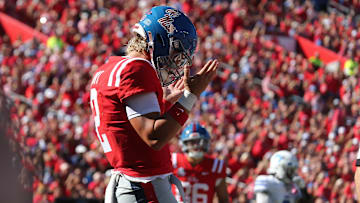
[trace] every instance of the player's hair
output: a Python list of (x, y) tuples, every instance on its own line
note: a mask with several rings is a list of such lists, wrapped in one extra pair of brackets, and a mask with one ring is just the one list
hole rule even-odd
[(144, 51), (146, 52), (147, 50), (147, 41), (143, 37), (138, 34), (137, 34), (131, 38), (128, 43), (126, 51), (126, 54), (128, 54), (133, 51), (138, 52), (140, 53)]

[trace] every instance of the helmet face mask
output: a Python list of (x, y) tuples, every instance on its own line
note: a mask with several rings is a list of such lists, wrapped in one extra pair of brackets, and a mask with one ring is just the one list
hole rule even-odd
[(195, 28), (190, 19), (181, 12), (173, 8), (165, 6), (159, 6), (151, 8), (137, 25), (137, 29), (132, 30), (147, 39), (151, 60), (156, 69), (162, 86), (167, 86), (179, 79), (183, 76), (184, 65), (192, 65), (192, 57), (195, 51), (197, 40), (197, 36)]
[(184, 140), (182, 146), (183, 144), (183, 152), (187, 154), (189, 157), (197, 159), (202, 158), (204, 155), (208, 150), (209, 140), (202, 138), (198, 134), (197, 138), (193, 139)]

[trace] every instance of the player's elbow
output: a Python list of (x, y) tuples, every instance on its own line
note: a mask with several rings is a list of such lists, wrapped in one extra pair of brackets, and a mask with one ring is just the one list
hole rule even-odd
[(156, 151), (160, 151), (166, 144), (166, 140), (162, 139), (162, 138), (159, 133), (155, 132), (157, 131), (151, 130), (153, 131), (148, 131), (147, 135), (145, 137), (146, 142), (149, 147)]
[(158, 140), (151, 140), (153, 141), (149, 141), (148, 146), (151, 148), (156, 151), (160, 151), (165, 145), (166, 144), (162, 143)]

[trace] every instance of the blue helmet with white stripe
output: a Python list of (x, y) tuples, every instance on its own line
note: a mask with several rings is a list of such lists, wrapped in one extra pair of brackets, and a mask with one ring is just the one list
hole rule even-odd
[(197, 122), (196, 123), (192, 123), (186, 126), (182, 133), (180, 137), (180, 144), (182, 148), (182, 151), (192, 158), (200, 158), (209, 150), (210, 146), (210, 136), (207, 130)]
[(165, 6), (158, 6), (152, 8), (134, 27), (133, 31), (146, 39), (148, 43), (148, 49), (151, 56), (151, 60), (154, 66), (156, 67), (159, 78), (161, 82), (162, 86), (167, 86), (183, 76), (183, 70), (185, 65), (192, 65), (192, 57), (195, 51), (197, 43), (197, 35), (195, 27), (188, 17), (186, 16), (180, 11), (171, 7)]

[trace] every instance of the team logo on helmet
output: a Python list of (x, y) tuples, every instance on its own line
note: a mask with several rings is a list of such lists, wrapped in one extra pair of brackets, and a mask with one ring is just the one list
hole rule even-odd
[(189, 138), (193, 138), (200, 137), (200, 134), (196, 132), (192, 133), (189, 134)]
[(173, 25), (174, 19), (172, 19), (178, 17), (182, 14), (176, 10), (172, 9), (168, 9), (165, 11), (166, 13), (162, 18), (158, 19), (159, 24), (168, 32), (166, 33), (174, 33), (172, 32), (176, 31), (176, 27)]

